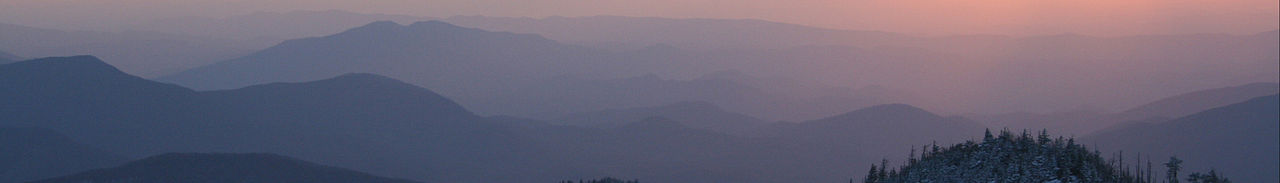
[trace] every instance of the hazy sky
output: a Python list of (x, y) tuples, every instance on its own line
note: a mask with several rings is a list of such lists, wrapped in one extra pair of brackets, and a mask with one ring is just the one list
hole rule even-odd
[(27, 24), (79, 24), (88, 27), (175, 16), (205, 16), (218, 17), (264, 11), (321, 10), (336, 9), (367, 13), (380, 13), (440, 17), (459, 15), (518, 16), (536, 17), (609, 15), (690, 18), (750, 18), (842, 29), (875, 30), (923, 34), (960, 34), (983, 33), (1006, 34), (1043, 34), (1074, 33), (1098, 35), (1166, 34), (1171, 33), (1228, 33), (1245, 34), (1280, 29), (1280, 1), (1276, 0), (0, 0), (0, 22)]

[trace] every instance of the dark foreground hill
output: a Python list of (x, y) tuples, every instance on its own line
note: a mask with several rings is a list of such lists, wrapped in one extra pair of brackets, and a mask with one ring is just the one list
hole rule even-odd
[(36, 180), (73, 173), (90, 169), (108, 167), (126, 161), (126, 159), (111, 153), (76, 142), (65, 136), (51, 130), (39, 128), (13, 127), (0, 126), (0, 183), (22, 182)]
[(170, 153), (137, 160), (118, 167), (93, 170), (77, 174), (31, 182), (36, 183), (170, 183), (178, 182), (191, 183), (350, 183), (356, 182), (369, 183), (413, 183), (413, 181), (373, 176), (369, 174), (341, 168), (325, 166), (274, 154), (211, 154), (189, 153)]

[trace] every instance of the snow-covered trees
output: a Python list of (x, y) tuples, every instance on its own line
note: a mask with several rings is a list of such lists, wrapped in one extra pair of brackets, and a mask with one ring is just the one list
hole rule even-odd
[[(914, 147), (905, 165), (892, 170), (885, 159), (880, 166), (873, 165), (863, 181), (869, 183), (926, 182), (1047, 182), (1070, 183), (1152, 183), (1156, 179), (1152, 173), (1152, 163), (1149, 158), (1145, 170), (1139, 158), (1136, 164), (1129, 166), (1124, 163), (1123, 153), (1114, 154), (1111, 158), (1103, 158), (1100, 152), (1090, 150), (1076, 143), (1073, 138), (1051, 137), (1045, 129), (1033, 138), (1027, 130), (1016, 136), (1008, 130), (1001, 130), (998, 136), (992, 136), (989, 130), (985, 132), (982, 143), (970, 141), (942, 148), (933, 143), (932, 148), (925, 147), (920, 156), (915, 156)], [(1193, 183), (1230, 183), (1228, 179), (1212, 169), (1208, 174), (1192, 173), (1186, 180)], [(1182, 160), (1172, 157), (1165, 164), (1168, 170), (1166, 183), (1177, 183)]]
[(1075, 144), (1073, 139), (1059, 137), (1055, 139), (1049, 136), (1047, 131), (1043, 131), (1036, 137), (1025, 131), (1016, 136), (1007, 130), (1000, 132), (998, 136), (985, 135), (983, 142), (967, 142), (946, 147), (939, 147), (935, 145), (929, 150), (922, 151), (920, 156), (911, 155), (906, 164), (896, 169), (891, 169), (883, 165), (873, 172), (889, 169), (894, 172), (887, 176), (867, 176), (864, 182), (1121, 182), (1146, 182), (1120, 168), (1116, 161), (1109, 161), (1101, 157), (1099, 152), (1091, 152), (1085, 147)]

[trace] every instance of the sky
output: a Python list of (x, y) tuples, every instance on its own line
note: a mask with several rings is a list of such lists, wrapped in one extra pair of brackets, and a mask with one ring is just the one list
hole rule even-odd
[(1161, 34), (1215, 33), (1248, 34), (1280, 29), (1280, 1), (1274, 0), (769, 0), (458, 0), (237, 0), (0, 0), (0, 22), (40, 26), (65, 27), (69, 24), (85, 27), (106, 26), (164, 18), (188, 16), (221, 17), (261, 12), (283, 12), (301, 10), (341, 10), (365, 13), (378, 13), (438, 17), (472, 15), (518, 17), (579, 16), (611, 15), (651, 17), (692, 18), (757, 19), (829, 28), (857, 30), (873, 30), (926, 35), (985, 34), (1028, 35), (1076, 34), (1109, 36)]

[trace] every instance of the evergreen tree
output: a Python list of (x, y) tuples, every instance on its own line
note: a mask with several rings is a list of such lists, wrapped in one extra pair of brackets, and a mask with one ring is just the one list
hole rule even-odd
[(988, 142), (992, 140), (993, 140), (994, 137), (993, 136), (989, 129), (986, 129), (983, 140), (983, 142)]
[(1179, 170), (1180, 172), (1182, 160), (1179, 159), (1175, 157), (1170, 157), (1170, 158), (1169, 162), (1165, 163), (1168, 169), (1167, 174), (1167, 179), (1168, 183), (1177, 183), (1179, 182), (1178, 175), (1177, 177)]
[(864, 181), (866, 183), (873, 183), (878, 182), (879, 178), (878, 180), (877, 174), (879, 174), (876, 166), (874, 165), (875, 164), (871, 165), (871, 168)]
[(881, 166), (880, 165), (881, 169), (879, 171), (879, 175), (877, 176), (880, 180), (881, 179), (888, 177), (887, 169), (889, 169), (887, 165), (888, 161), (887, 159), (882, 159)]
[(1191, 183), (1230, 183), (1231, 181), (1223, 176), (1220, 176), (1216, 171), (1211, 169), (1208, 174), (1202, 174), (1197, 172), (1190, 174), (1187, 180)]
[(1042, 131), (1039, 135), (1037, 139), (1038, 143), (1042, 145), (1047, 144), (1050, 142), (1051, 142), (1051, 138), (1048, 134), (1047, 129), (1042, 129)]

